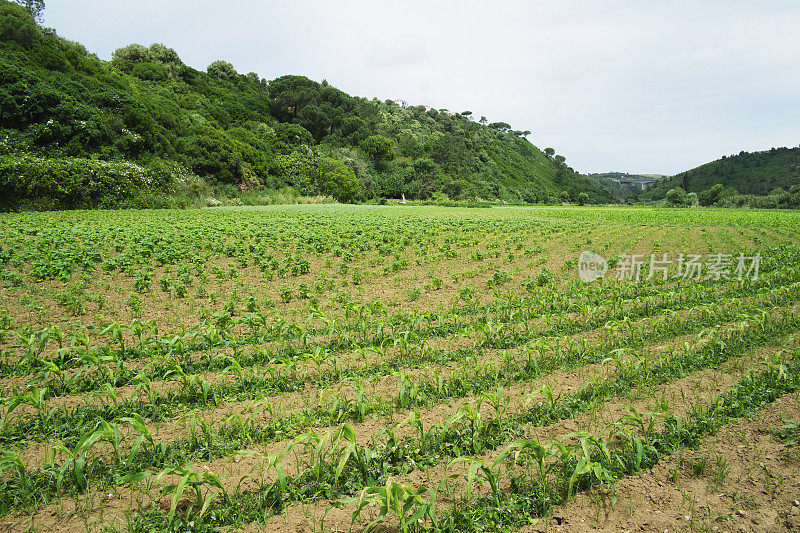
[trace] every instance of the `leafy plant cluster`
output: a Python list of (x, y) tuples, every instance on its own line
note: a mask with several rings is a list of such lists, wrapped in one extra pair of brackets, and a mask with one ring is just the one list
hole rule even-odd
[[(268, 82), (254, 73), (239, 74), (228, 61), (214, 61), (203, 73), (184, 64), (175, 51), (161, 44), (126, 46), (115, 51), (110, 62), (101, 61), (78, 44), (59, 37), (54, 30), (39, 28), (24, 8), (5, 0), (0, 3), (0, 103), (0, 143), (9, 153), (7, 165), (21, 158), (15, 173), (3, 172), (0, 190), (12, 207), (89, 207), (132, 204), (130, 195), (118, 196), (126, 184), (124, 173), (119, 174), (119, 190), (104, 186), (99, 199), (89, 198), (75, 204), (75, 196), (80, 194), (78, 183), (64, 181), (60, 191), (29, 187), (40, 179), (38, 168), (24, 163), (26, 154), (32, 154), (46, 165), (68, 167), (72, 158), (80, 160), (126, 161), (152, 170), (160, 178), (147, 186), (147, 192), (170, 191), (161, 176), (165, 173), (178, 181), (185, 172), (229, 188), (220, 190), (234, 196), (242, 191), (290, 187), (309, 195), (329, 195), (343, 203), (374, 198), (444, 199), (482, 198), (521, 202), (577, 201), (582, 192), (590, 202), (609, 202), (611, 197), (566, 167), (563, 157), (541, 152), (505, 123), (476, 123), (468, 113), (456, 114), (418, 106), (404, 109), (393, 103), (354, 97), (323, 82), (319, 83), (302, 76), (287, 75)], [(147, 208), (147, 199), (137, 203)]]
[[(192, 443), (180, 446), (156, 442), (140, 415), (119, 420), (135, 429), (133, 437), (124, 437), (119, 424), (102, 422), (81, 437), (73, 448), (59, 447), (66, 459), (58, 463), (53, 455), (48, 467), (29, 472), (16, 452), (2, 452), (1, 470), (12, 472), (3, 485), (15, 505), (36, 505), (36, 498), (48, 498), (62, 490), (85, 491), (90, 481), (106, 486), (177, 475), (181, 481), (163, 486), (162, 494), (173, 497), (169, 514), (146, 513), (134, 519), (173, 526), (189, 519), (220, 526), (256, 520), (281, 512), (286, 503), (360, 493), (354, 521), (371, 501), (381, 504), (376, 523), (393, 511), (403, 530), (418, 529), (422, 517), (430, 519), (432, 527), (460, 531), (467, 522), (491, 520), (516, 525), (551, 512), (553, 506), (595, 483), (612, 483), (616, 478), (652, 467), (663, 456), (681, 448), (695, 446), (699, 439), (734, 419), (750, 414), (784, 394), (798, 390), (796, 361), (776, 360), (764, 373), (747, 375), (728, 392), (723, 393), (704, 406), (697, 406), (684, 420), (665, 411), (656, 415), (633, 412), (611, 427), (607, 440), (582, 431), (548, 443), (527, 439), (512, 441), (491, 464), (475, 457), (484, 450), (501, 447), (506, 439), (513, 438), (517, 421), (503, 415), (502, 390), (482, 397), (495, 406), (495, 418), (484, 420), (467, 404), (446, 422), (426, 428), (415, 412), (405, 422), (418, 431), (398, 440), (394, 434), (396, 425), (380, 432), (369, 445), (360, 445), (352, 428), (346, 424), (337, 430), (319, 433), (312, 430), (297, 436), (281, 454), (266, 456), (262, 474), (275, 474), (259, 480), (245, 475), (232, 493), (213, 472), (199, 473), (189, 466), (158, 466), (179, 458), (169, 449), (189, 451), (225, 436), (212, 430), (201, 418), (192, 419)], [(436, 513), (436, 490), (424, 487), (417, 489), (393, 480), (416, 466), (450, 457), (450, 465), (468, 463), (466, 499), (444, 516)], [(311, 460), (288, 475), (281, 463), (297, 447)], [(113, 449), (110, 464), (92, 449), (102, 441)], [(476, 499), (472, 491), (480, 481), (489, 483), (490, 494)], [(182, 513), (175, 513), (187, 487), (195, 491)], [(499, 492), (501, 476), (509, 476), (511, 491)], [(655, 417), (663, 417), (665, 430), (656, 431)]]

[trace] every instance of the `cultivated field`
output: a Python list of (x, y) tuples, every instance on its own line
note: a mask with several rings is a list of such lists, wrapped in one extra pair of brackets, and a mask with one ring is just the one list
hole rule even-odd
[[(800, 313), (800, 213), (775, 211), (530, 208), (464, 209), (398, 206), (295, 206), (287, 207), (165, 211), (73, 212), (0, 215), (0, 529), (45, 531), (134, 530), (360, 531), (370, 525), (381, 531), (565, 531), (600, 530), (782, 531), (800, 528)], [(606, 279), (584, 284), (578, 278), (578, 256), (589, 249), (610, 260)], [(638, 280), (614, 278), (637, 271), (625, 268), (632, 253), (643, 259)], [(691, 255), (700, 255), (700, 279), (683, 279)]]

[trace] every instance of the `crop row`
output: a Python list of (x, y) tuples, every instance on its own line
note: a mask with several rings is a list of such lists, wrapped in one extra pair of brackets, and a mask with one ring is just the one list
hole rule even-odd
[[(682, 447), (697, 445), (698, 439), (736, 418), (757, 410), (783, 394), (800, 389), (798, 353), (790, 360), (774, 358), (766, 372), (748, 377), (684, 419), (663, 412), (664, 431), (657, 431), (653, 416), (634, 412), (614, 425), (607, 440), (583, 432), (544, 444), (528, 439), (514, 441), (490, 464), (469, 455), (500, 446), (509, 438), (514, 438), (513, 427), (524, 420), (497, 418), (482, 422), (465, 408), (449, 421), (425, 429), (418, 417), (408, 419), (420, 432), (397, 442), (388, 429), (370, 446), (359, 445), (352, 429), (348, 425), (321, 435), (311, 431), (295, 439), (282, 453), (266, 458), (264, 471), (275, 470), (272, 481), (263, 482), (246, 475), (233, 491), (226, 490), (218, 476), (208, 471), (198, 472), (188, 466), (166, 466), (154, 475), (142, 470), (125, 474), (128, 468), (141, 467), (139, 455), (159, 455), (159, 448), (139, 419), (128, 421), (141, 432), (128, 456), (122, 455), (117, 426), (101, 425), (81, 442), (61, 465), (54, 462), (35, 472), (27, 470), (17, 455), (4, 451), (1, 466), (14, 474), (5, 477), (4, 488), (11, 497), (9, 504), (33, 506), (65, 489), (82, 490), (91, 479), (105, 479), (110, 483), (141, 482), (149, 477), (180, 476), (181, 481), (164, 492), (173, 496), (170, 513), (162, 514), (156, 509), (133, 520), (174, 526), (176, 520), (208, 520), (215, 526), (239, 524), (243, 521), (260, 521), (284, 508), (287, 503), (361, 493), (360, 502), (381, 502), (381, 498), (399, 497), (401, 510), (408, 501), (416, 504), (396, 517), (403, 529), (416, 526), (418, 517), (409, 519), (419, 510), (443, 530), (463, 531), (467, 521), (498, 519), (509, 525), (519, 525), (533, 517), (546, 515), (553, 506), (595, 483), (609, 483), (622, 476), (653, 466), (662, 456)], [(434, 488), (413, 488), (393, 480), (417, 466), (443, 460), (469, 462), (467, 478), (469, 505), (460, 505), (436, 521)], [(291, 475), (282, 469), (282, 461), (295, 447), (305, 450), (312, 460)], [(110, 465), (87, 454), (98, 441), (112, 444), (116, 455)], [(490, 495), (473, 500), (471, 490), (478, 479), (489, 483)], [(184, 514), (175, 511), (184, 489), (194, 490), (194, 496)], [(511, 490), (499, 491), (501, 475), (508, 476)], [(708, 353), (721, 356), (719, 345)], [(99, 476), (104, 467), (113, 473)]]
[[(72, 339), (72, 346), (64, 347), (64, 340), (57, 328), (46, 328), (37, 335), (21, 336), (25, 353), (15, 365), (7, 364), (6, 369), (12, 373), (40, 371), (31, 381), (37, 384), (46, 383), (51, 396), (101, 390), (108, 386), (118, 387), (142, 380), (156, 381), (164, 378), (224, 370), (234, 367), (241, 378), (241, 369), (255, 365), (290, 366), (310, 360), (319, 368), (328, 361), (338, 361), (332, 346), (367, 350), (364, 345), (356, 341), (347, 342), (340, 336), (325, 345), (314, 344), (305, 336), (299, 346), (282, 343), (272, 351), (265, 348), (246, 354), (241, 351), (243, 341), (234, 337), (225, 329), (208, 324), (177, 337), (153, 338), (140, 321), (127, 326), (112, 323), (103, 330), (116, 345), (91, 345), (87, 336)], [(508, 348), (523, 345), (536, 337), (549, 337), (555, 334), (576, 334), (601, 324), (599, 311), (591, 311), (589, 315), (558, 317), (545, 316), (539, 327), (531, 327), (525, 318), (512, 315), (507, 323), (487, 318), (485, 323), (452, 323), (427, 316), (427, 330), (421, 325), (423, 316), (410, 324), (411, 329), (398, 334), (393, 331), (386, 333), (382, 324), (377, 327), (386, 337), (379, 342), (380, 346), (368, 345), (371, 351), (381, 355), (382, 364), (367, 373), (357, 369), (346, 371), (334, 371), (334, 380), (350, 377), (367, 377), (401, 369), (405, 365), (420, 363), (418, 352), (432, 351), (424, 344), (434, 327), (437, 335), (458, 330), (457, 336), (472, 338), (477, 333), (474, 349)], [(692, 290), (691, 295), (681, 298), (671, 297), (656, 301), (649, 299), (604, 317), (606, 326), (613, 325), (620, 316), (626, 317), (620, 325), (629, 324), (631, 319), (651, 316), (660, 309), (680, 310), (700, 301), (744, 294), (758, 294), (758, 287), (733, 287), (730, 291), (715, 292), (707, 288)], [(793, 280), (800, 272), (792, 270), (785, 275), (759, 280), (763, 287), (778, 287)], [(144, 368), (137, 369), (123, 362), (147, 352), (150, 361)], [(41, 357), (49, 340), (57, 343), (59, 347), (54, 358)], [(445, 362), (454, 360), (452, 353), (440, 349), (436, 361)], [(389, 358), (385, 344), (399, 348), (402, 357)], [(135, 348), (126, 347), (124, 329), (138, 341)], [(282, 323), (279, 328), (285, 334), (293, 329), (302, 331), (300, 327)], [(226, 356), (214, 355), (215, 348), (229, 348), (233, 353)], [(201, 358), (187, 359), (189, 355), (201, 350)], [(249, 316), (246, 321), (255, 329), (255, 321)], [(67, 369), (78, 367), (79, 371), (67, 373)], [(777, 292), (774, 288), (764, 292), (768, 295)], [(330, 326), (328, 332), (333, 334), (335, 327)], [(274, 376), (275, 370), (265, 369)], [(280, 387), (277, 391), (293, 390)]]
[[(402, 409), (422, 406), (446, 399), (457, 398), (493, 387), (492, 382), (502, 387), (524, 382), (551, 372), (558, 368), (571, 368), (599, 362), (623, 348), (630, 352), (636, 348), (661, 339), (689, 332), (696, 332), (735, 318), (748, 317), (759, 323), (768, 323), (773, 315), (757, 305), (747, 305), (738, 300), (719, 302), (683, 319), (676, 313), (667, 313), (650, 322), (647, 327), (628, 323), (609, 331), (607, 338), (593, 344), (571, 338), (557, 339), (540, 338), (524, 349), (520, 357), (505, 357), (501, 363), (480, 363), (470, 348), (448, 353), (447, 360), (470, 361), (461, 372), (451, 372), (449, 376), (436, 372), (432, 378), (412, 379), (400, 371), (401, 386), (394, 399), (376, 398), (370, 402), (359, 385), (352, 385), (358, 392), (358, 409), (353, 411), (357, 420), (369, 413), (384, 413), (398, 407)], [(355, 369), (339, 369), (334, 360), (328, 373), (310, 375), (291, 372), (267, 375), (256, 370), (249, 376), (237, 369), (236, 379), (213, 383), (199, 376), (185, 373), (176, 361), (167, 376), (180, 384), (180, 390), (163, 393), (142, 373), (135, 380), (139, 397), (117, 403), (115, 390), (107, 378), (106, 387), (99, 389), (114, 402), (100, 406), (48, 407), (49, 389), (41, 387), (42, 381), (8, 397), (3, 427), (0, 431), (0, 438), (7, 442), (24, 438), (57, 437), (71, 443), (99, 419), (108, 420), (140, 414), (157, 421), (174, 415), (176, 409), (197, 406), (217, 405), (225, 399), (240, 401), (259, 399), (271, 394), (303, 390), (309, 385), (341, 384), (348, 387), (348, 380), (379, 377), (396, 371), (394, 365), (382, 363)], [(334, 404), (341, 412), (331, 422), (338, 423), (350, 417), (352, 398), (341, 392), (341, 385)], [(795, 302), (797, 292), (789, 287), (772, 291), (771, 307)], [(38, 414), (11, 424), (14, 409), (21, 405), (30, 405)], [(64, 385), (63, 373), (53, 371), (42, 375), (48, 379), (44, 384)], [(320, 421), (320, 414), (313, 410), (311, 420)], [(316, 361), (317, 368), (325, 367), (326, 359)], [(323, 419), (330, 419), (330, 412), (325, 409)], [(101, 365), (104, 372), (114, 372)], [(434, 356), (438, 361), (445, 357)]]
[[(555, 398), (545, 396), (547, 400), (521, 413), (503, 417), (501, 393), (484, 397), (496, 406), (496, 418), (486, 424), (470, 406), (463, 407), (455, 417), (441, 426), (456, 433), (443, 440), (430, 439), (426, 431), (422, 436), (424, 443), (412, 443), (395, 456), (403, 459), (406, 471), (409, 465), (423, 465), (431, 461), (496, 448), (515, 434), (515, 429), (524, 424), (547, 425), (591, 408), (617, 395), (629, 392), (632, 387), (662, 383), (698, 369), (718, 364), (757, 345), (768, 342), (776, 336), (797, 330), (800, 320), (793, 313), (736, 330), (724, 338), (713, 338), (702, 349), (674, 352), (651, 366), (645, 359), (627, 363), (617, 359), (620, 370), (616, 376), (588, 384), (575, 393)], [(25, 476), (40, 479), (35, 495), (54, 497), (65, 490), (69, 493), (86, 490), (89, 480), (95, 479), (101, 487), (134, 480), (149, 469), (169, 468), (170, 464), (186, 464), (197, 451), (214, 455), (231, 453), (264, 430), (255, 424), (230, 423), (227, 428), (215, 429), (206, 425), (189, 439), (169, 444), (155, 443), (141, 417), (135, 415), (119, 421), (130, 423), (138, 433), (135, 443), (124, 457), (119, 423), (101, 421), (72, 448), (59, 445), (55, 449), (67, 458), (59, 464), (51, 454), (50, 464), (35, 473), (26, 471)], [(113, 447), (114, 453), (105, 461), (101, 455), (91, 455), (93, 445), (104, 441)], [(310, 440), (319, 445), (322, 438), (312, 430), (295, 438), (296, 443)], [(331, 492), (317, 492), (329, 497), (333, 494), (352, 493), (354, 489), (334, 484)], [(303, 480), (303, 500), (309, 497), (308, 490), (317, 490)], [(7, 458), (19, 457), (11, 452), (5, 452)], [(387, 475), (396, 475), (404, 471), (392, 470)], [(350, 459), (346, 458), (336, 463), (346, 464)]]

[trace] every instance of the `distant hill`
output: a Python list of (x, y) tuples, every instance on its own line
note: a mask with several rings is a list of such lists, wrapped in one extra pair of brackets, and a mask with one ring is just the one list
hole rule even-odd
[(268, 81), (254, 73), (240, 74), (226, 60), (213, 61), (203, 73), (184, 64), (175, 51), (163, 45), (129, 45), (114, 52), (111, 62), (102, 61), (78, 44), (37, 26), (28, 12), (17, 4), (0, 0), (0, 106), (0, 208), (59, 208), (138, 205), (161, 201), (177, 184), (196, 183), (196, 178), (230, 191), (291, 188), (301, 194), (333, 196), (344, 202), (405, 196), (410, 199), (490, 199), (538, 203), (567, 201), (612, 202), (612, 196), (572, 170), (551, 148), (545, 154), (525, 138), (531, 133), (514, 130), (508, 123), (474, 119), (470, 111), (457, 113), (394, 101), (354, 97), (328, 84), (292, 74)]
[(663, 199), (671, 188), (681, 187), (687, 191), (699, 193), (720, 183), (726, 190), (734, 190), (740, 194), (763, 196), (769, 194), (776, 189), (790, 190), (800, 184), (800, 147), (796, 148), (774, 148), (770, 150), (751, 153), (743, 151), (736, 155), (724, 156), (720, 159), (676, 175), (665, 180), (660, 184), (640, 193), (637, 197), (645, 201)]
[(596, 185), (610, 192), (617, 200), (624, 200), (628, 197), (642, 191), (643, 187), (646, 188), (654, 186), (667, 177), (666, 175), (654, 174), (632, 174), (621, 172), (608, 172), (604, 173), (591, 173), (586, 175), (589, 180)]

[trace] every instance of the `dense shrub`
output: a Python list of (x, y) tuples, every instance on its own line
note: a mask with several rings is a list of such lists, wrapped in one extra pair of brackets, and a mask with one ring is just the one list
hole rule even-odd
[[(80, 46), (36, 25), (22, 6), (0, 0), (0, 139), (11, 138), (17, 154), (27, 153), (52, 163), (59, 158), (132, 162), (142, 167), (157, 159), (175, 162), (219, 190), (290, 189), (332, 195), (342, 201), (386, 197), (424, 199), (445, 196), (453, 200), (482, 198), (516, 202), (542, 202), (563, 196), (568, 201), (577, 201), (583, 192), (593, 204), (612, 200), (609, 194), (593, 186), (567, 166), (563, 156), (545, 155), (504, 122), (490, 127), (472, 120), (468, 114), (454, 114), (444, 110), (427, 112), (423, 106), (403, 108), (393, 103), (352, 96), (326, 83), (291, 74), (268, 82), (254, 73), (238, 74), (231, 64), (221, 60), (212, 62), (205, 73), (186, 66), (175, 51), (162, 44), (124, 46), (115, 51), (110, 62), (103, 62)], [(6, 205), (34, 205), (51, 200), (58, 206), (95, 205), (112, 190), (128, 191), (126, 185), (77, 195), (67, 178), (66, 191), (29, 183), (10, 184), (16, 195), (46, 193), (41, 201), (4, 200)], [(65, 161), (60, 168), (77, 164)], [(315, 162), (305, 169), (304, 160)], [(81, 173), (72, 180), (85, 180)]]
[(63, 158), (51, 159), (27, 155), (0, 157), (0, 209), (33, 208), (37, 209), (145, 207), (145, 192), (164, 188), (171, 178), (166, 171), (149, 169), (127, 162), (113, 162), (76, 158)]

